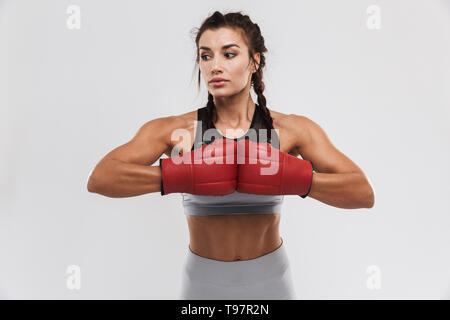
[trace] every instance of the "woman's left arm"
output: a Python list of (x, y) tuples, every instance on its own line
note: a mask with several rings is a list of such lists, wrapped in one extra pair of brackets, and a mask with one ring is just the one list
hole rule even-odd
[(310, 160), (313, 164), (314, 170), (312, 183), (310, 192), (308, 196), (327, 204), (337, 207), (346, 209), (365, 208), (372, 208), (374, 205), (374, 192), (369, 181), (363, 172), (354, 162), (341, 152), (333, 145), (325, 132), (318, 124), (306, 117), (293, 114), (290, 114), (288, 128), (295, 132), (295, 153), (300, 154), (303, 159)]

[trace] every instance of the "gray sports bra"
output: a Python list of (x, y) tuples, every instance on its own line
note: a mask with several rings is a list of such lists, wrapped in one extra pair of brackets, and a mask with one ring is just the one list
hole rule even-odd
[[(244, 214), (248, 213), (253, 214), (280, 214), (284, 195), (262, 195), (242, 193), (236, 191), (230, 194), (221, 196), (196, 195), (187, 193), (182, 193), (182, 201), (185, 215), (195, 215), (199, 216), (212, 215)], [(262, 111), (258, 104), (256, 104), (250, 128), (243, 136), (233, 139), (236, 141), (243, 139), (248, 139), (259, 142), (269, 142), (274, 147), (279, 148), (279, 140), (276, 131), (272, 130), (263, 130), (259, 131), (259, 129), (266, 129), (262, 115)], [(192, 149), (199, 148), (204, 144), (213, 142), (215, 138), (221, 138), (230, 139), (221, 135), (215, 127), (207, 128), (207, 106), (198, 109), (197, 114), (198, 120), (196, 130), (194, 143)]]

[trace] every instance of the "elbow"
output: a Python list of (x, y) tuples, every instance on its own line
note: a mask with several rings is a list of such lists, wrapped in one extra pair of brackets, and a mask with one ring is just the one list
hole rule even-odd
[(374, 201), (374, 196), (372, 195), (371, 199), (370, 199), (366, 208), (372, 208), (374, 207), (375, 199)]
[(365, 177), (365, 188), (363, 200), (364, 204), (363, 207), (366, 208), (373, 208), (375, 203), (375, 195), (374, 190), (370, 181), (368, 177)]
[(95, 178), (93, 176), (93, 172), (91, 171), (88, 177), (87, 184), (86, 183), (87, 191), (91, 193), (96, 193), (97, 185)]
[(363, 207), (368, 208), (373, 208), (375, 203), (375, 199), (374, 192), (372, 188), (370, 188), (370, 189), (367, 196), (366, 197), (365, 206)]
[(88, 182), (87, 187), (87, 191), (91, 193), (95, 193), (95, 190), (93, 185), (92, 184)]
[(92, 181), (92, 179), (89, 179), (87, 185), (87, 191), (91, 193), (94, 193), (95, 191), (95, 187)]

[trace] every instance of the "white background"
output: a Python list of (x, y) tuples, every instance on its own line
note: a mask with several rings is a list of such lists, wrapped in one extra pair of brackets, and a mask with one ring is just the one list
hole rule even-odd
[[(206, 87), (197, 95), (194, 39), (190, 31), (216, 10), (224, 12), (241, 10), (260, 26), (268, 49), (265, 76), (267, 106), (279, 112), (305, 115), (322, 126), (335, 146), (355, 162), (365, 172), (375, 191), (375, 206), (370, 209), (339, 209), (310, 198), (285, 196), (280, 229), (290, 260), (296, 290), (300, 299), (450, 299), (450, 212), (449, 207), (450, 119), (450, 1), (360, 1), (214, 1), (70, 1), (0, 1), (0, 297), (4, 299), (176, 299), (180, 288), (181, 270), (190, 239), (179, 193), (162, 197), (159, 193), (116, 199), (90, 193), (86, 189), (88, 174), (106, 153), (131, 139), (141, 125), (152, 119), (192, 111), (206, 104)], [(66, 270), (71, 264), (81, 267), (81, 290), (68, 290)], [(81, 29), (68, 29), (69, 5), (78, 5), (81, 11)], [(369, 29), (366, 24), (372, 15), (366, 11), (372, 4), (380, 7), (381, 29)], [(379, 268), (379, 289), (373, 290), (367, 284), (374, 275), (366, 270), (373, 265)]]

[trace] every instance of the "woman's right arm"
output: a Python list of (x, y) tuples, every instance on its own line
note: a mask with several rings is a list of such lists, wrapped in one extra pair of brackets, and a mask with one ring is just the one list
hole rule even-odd
[(182, 126), (183, 121), (176, 116), (170, 116), (152, 120), (144, 124), (130, 141), (114, 149), (105, 156), (101, 160), (90, 173), (87, 184), (87, 188), (89, 192), (97, 193), (109, 197), (118, 198), (136, 196), (148, 193), (156, 192), (160, 192), (161, 188), (161, 170), (159, 165), (155, 166), (150, 166), (156, 161), (169, 149), (172, 129)]

